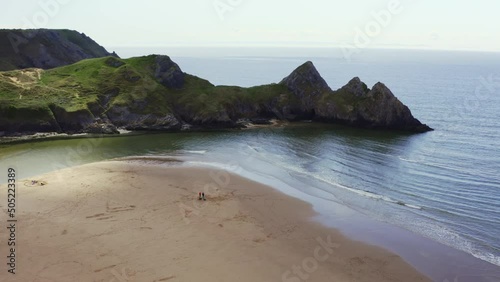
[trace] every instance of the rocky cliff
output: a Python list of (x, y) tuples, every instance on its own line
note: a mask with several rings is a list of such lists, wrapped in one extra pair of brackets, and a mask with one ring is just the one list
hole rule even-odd
[(47, 29), (25, 30), (5, 30), (0, 30), (0, 71), (30, 68), (37, 68), (48, 69), (71, 64), (84, 59), (104, 57), (117, 54), (111, 54), (85, 34), (70, 30), (51, 30)]
[(340, 123), (362, 127), (392, 129), (419, 132), (425, 132), (431, 130), (428, 126), (421, 124), (418, 120), (414, 118), (409, 108), (399, 101), (389, 89), (382, 83), (376, 83), (371, 90), (357, 77), (354, 78), (341, 88), (335, 91), (331, 90), (310, 61), (295, 70), (291, 75), (284, 79), (281, 83), (286, 85), (292, 93), (293, 93), (302, 101), (300, 110), (303, 116), (308, 116), (315, 120)]
[(239, 128), (248, 123), (266, 123), (271, 119), (277, 119), (293, 121), (305, 119), (326, 122), (339, 123), (362, 127), (424, 132), (431, 129), (414, 118), (408, 108), (400, 102), (384, 84), (378, 82), (371, 90), (358, 78), (354, 78), (345, 86), (335, 91), (330, 88), (310, 61), (299, 67), (279, 83), (246, 88), (234, 86), (215, 86), (206, 80), (184, 73), (179, 66), (167, 56), (152, 55), (143, 57), (124, 59), (109, 57), (84, 60), (74, 64), (48, 70), (26, 69), (0, 73), (0, 132), (9, 135), (19, 132), (116, 133), (118, 128), (133, 130), (151, 130), (172, 131), (203, 128)]
[(314, 113), (318, 99), (327, 93), (331, 92), (330, 88), (314, 66), (312, 62), (309, 61), (299, 67), (288, 76), (281, 81), (280, 84), (285, 85), (295, 96), (300, 102), (295, 111), (314, 117)]

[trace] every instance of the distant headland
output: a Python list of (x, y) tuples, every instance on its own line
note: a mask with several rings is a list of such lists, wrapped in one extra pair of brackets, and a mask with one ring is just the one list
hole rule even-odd
[(115, 53), (110, 53), (87, 36), (75, 31), (42, 29), (38, 30), (0, 30), (0, 99), (0, 135), (23, 135), (38, 132), (81, 133), (95, 133), (116, 134), (119, 129), (153, 131), (170, 131), (229, 128), (242, 128), (252, 123), (267, 124), (273, 119), (291, 121), (308, 120), (368, 128), (414, 132), (426, 132), (433, 129), (414, 118), (408, 107), (401, 103), (383, 83), (377, 83), (370, 89), (358, 78), (354, 78), (339, 90), (332, 90), (318, 72), (312, 62), (305, 62), (279, 83), (246, 88), (235, 86), (215, 86), (206, 80), (183, 72), (180, 67), (166, 55), (152, 55), (121, 60)]

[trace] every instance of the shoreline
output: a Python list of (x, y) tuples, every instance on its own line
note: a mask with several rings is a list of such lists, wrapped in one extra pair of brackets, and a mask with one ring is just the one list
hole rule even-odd
[(120, 130), (120, 133), (116, 134), (109, 134), (87, 133), (79, 133), (71, 134), (67, 133), (47, 132), (39, 132), (27, 134), (22, 133), (18, 136), (0, 136), (0, 145), (12, 145), (25, 143), (36, 142), (50, 141), (59, 140), (80, 139), (91, 138), (111, 138), (131, 136), (144, 134), (148, 134), (148, 132)]
[(315, 215), (312, 220), (324, 226), (338, 231), (354, 240), (380, 247), (401, 256), (406, 262), (434, 281), (453, 281), (457, 280), (461, 282), (488, 282), (500, 279), (500, 267), (474, 255), (449, 245), (444, 244), (433, 239), (392, 223), (373, 218), (345, 204), (329, 200), (318, 195), (313, 196), (298, 190), (282, 180), (277, 178), (270, 178), (239, 167), (236, 171), (230, 166), (214, 166), (213, 162), (195, 162), (194, 167), (200, 166), (214, 169), (225, 169), (243, 177), (250, 179), (286, 195), (308, 203), (313, 208)]
[[(46, 185), (39, 187), (24, 186), (20, 193), (22, 207), (18, 212), (20, 224), (24, 225), (18, 240), (23, 247), (19, 254), (19, 265), (30, 265), (29, 269), (24, 267), (18, 276), (31, 280), (36, 277), (56, 281), (72, 278), (89, 278), (102, 281), (113, 279), (113, 273), (124, 273), (138, 281), (196, 281), (203, 277), (207, 281), (303, 281), (422, 281), (429, 280), (399, 257), (381, 248), (347, 238), (338, 231), (311, 220), (315, 213), (311, 205), (246, 178), (215, 169), (153, 165), (130, 160), (101, 162), (63, 170), (39, 176), (36, 180), (45, 181)], [(207, 188), (207, 202), (197, 202), (195, 192)]]
[(112, 134), (83, 132), (77, 133), (41, 132), (19, 132), (9, 135), (0, 135), (0, 145), (7, 144), (7, 145), (23, 143), (58, 140), (73, 139), (96, 138), (111, 138), (149, 134), (188, 133), (239, 131), (286, 127), (298, 126), (302, 126), (310, 124), (315, 125), (325, 125), (350, 130), (360, 130), (399, 135), (414, 135), (423, 134), (427, 132), (414, 132), (403, 130), (399, 130), (384, 128), (356, 126), (338, 122), (330, 122), (319, 120), (302, 120), (290, 121), (286, 120), (270, 119), (268, 122), (242, 123), (240, 127), (200, 127), (195, 127), (185, 130), (127, 130), (122, 128), (118, 128), (119, 133)]

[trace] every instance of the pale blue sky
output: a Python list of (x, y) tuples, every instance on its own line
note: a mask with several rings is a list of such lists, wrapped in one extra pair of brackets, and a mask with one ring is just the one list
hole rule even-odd
[[(375, 48), (380, 47), (500, 51), (500, 16), (500, 1), (493, 0), (460, 1), (446, 0), (353, 0), (349, 1), (323, 0), (153, 0), (132, 1), (120, 0), (2, 0), (0, 15), (0, 28), (20, 28), (32, 26), (39, 28), (70, 28), (85, 33), (107, 48), (122, 46), (167, 46), (204, 45), (327, 46), (347, 46)], [(390, 20), (376, 22), (373, 14), (381, 11), (391, 14)], [(391, 10), (387, 8), (391, 1), (400, 2), (399, 8)], [(49, 8), (44, 9), (42, 3), (48, 3)]]

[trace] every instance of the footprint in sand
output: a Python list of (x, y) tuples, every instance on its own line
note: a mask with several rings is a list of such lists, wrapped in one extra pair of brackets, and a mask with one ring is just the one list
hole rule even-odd
[(158, 280), (154, 280), (154, 282), (158, 282), (170, 280), (174, 278), (176, 278), (176, 276), (171, 276), (163, 278), (162, 278)]
[(136, 209), (136, 205), (125, 205), (127, 206), (116, 205), (110, 206), (110, 205), (109, 201), (106, 205), (106, 212), (104, 213), (100, 213), (88, 216), (85, 218), (90, 219), (103, 220), (110, 219), (114, 218), (114, 213), (124, 212), (128, 211), (132, 211)]
[(24, 185), (28, 187), (39, 187), (47, 185), (48, 183), (47, 181), (33, 180), (26, 180), (25, 182), (24, 180)]
[(104, 213), (98, 213), (100, 214), (96, 214), (91, 216), (88, 216), (85, 218), (90, 219), (103, 220), (113, 218), (113, 216), (110, 216)]
[(100, 269), (94, 270), (95, 273), (102, 272), (102, 271), (116, 267), (116, 265), (110, 265), (112, 266), (108, 266)]
[(251, 240), (256, 243), (262, 243), (266, 241), (266, 239), (261, 238), (258, 238)]
[(126, 205), (126, 206), (110, 204), (110, 202), (107, 202), (106, 207), (106, 211), (109, 213), (114, 213), (128, 211), (135, 210), (136, 206), (134, 205)]
[(100, 214), (97, 214), (90, 216), (85, 217), (88, 219), (100, 217), (106, 215), (103, 213), (98, 213)]

